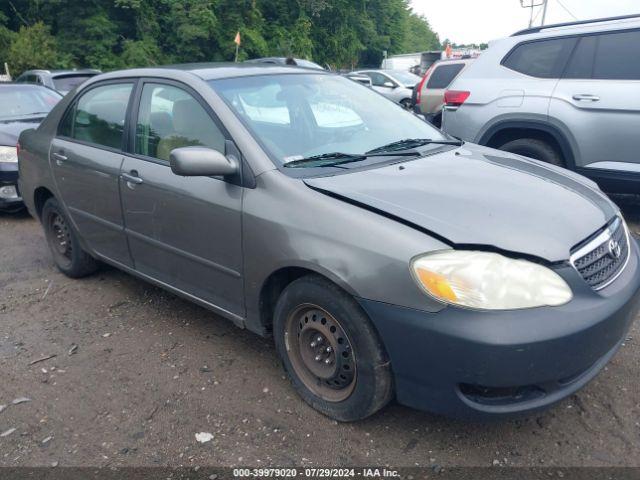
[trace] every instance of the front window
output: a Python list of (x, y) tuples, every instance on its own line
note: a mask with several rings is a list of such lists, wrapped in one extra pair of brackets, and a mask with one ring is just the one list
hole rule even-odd
[(418, 83), (422, 78), (410, 72), (398, 70), (395, 70), (390, 73), (395, 79), (403, 85), (408, 87), (412, 87)]
[[(296, 160), (336, 152), (361, 154), (390, 143), (406, 139), (425, 138), (436, 140), (446, 140), (443, 134), (413, 114), (396, 105), (374, 91), (340, 76), (317, 74), (281, 74), (213, 80), (209, 82), (247, 126), (279, 166)], [(382, 161), (381, 157), (371, 161)]]
[(170, 153), (173, 149), (188, 146), (204, 146), (215, 149), (221, 152), (225, 152), (225, 136), (202, 106), (191, 94), (180, 88), (170, 85), (147, 83), (143, 88), (136, 127), (135, 148), (136, 153), (166, 161), (170, 160)]
[(61, 96), (55, 92), (42, 87), (34, 87), (15, 85), (0, 85), (0, 120), (22, 119), (32, 117), (44, 117), (60, 100)]

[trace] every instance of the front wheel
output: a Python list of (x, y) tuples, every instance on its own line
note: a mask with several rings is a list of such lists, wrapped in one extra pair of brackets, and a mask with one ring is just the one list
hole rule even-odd
[(561, 167), (566, 167), (565, 163), (560, 153), (551, 145), (546, 141), (534, 138), (520, 138), (508, 142), (499, 147), (499, 149), (545, 162)]
[(274, 316), (274, 333), (276, 347), (288, 375), (295, 389), (308, 404), (325, 415), (340, 421), (355, 421), (371, 415), (388, 403), (393, 394), (391, 370), (384, 348), (370, 321), (355, 300), (338, 287), (321, 277), (309, 275), (292, 282), (283, 292), (277, 303)]
[(73, 229), (69, 220), (55, 198), (49, 198), (44, 204), (41, 216), (46, 238), (54, 259), (55, 264), (62, 273), (72, 278), (79, 278), (95, 272), (98, 268), (98, 262), (86, 252), (82, 248), (76, 233)]

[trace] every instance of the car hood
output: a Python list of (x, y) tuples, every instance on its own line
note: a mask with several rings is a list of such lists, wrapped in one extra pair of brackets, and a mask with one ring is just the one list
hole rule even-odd
[(0, 120), (0, 145), (11, 146), (16, 146), (20, 133), (25, 130), (32, 128), (37, 128), (43, 118), (30, 118), (23, 120)]
[(327, 177), (308, 178), (304, 180), (307, 185), (319, 191), (374, 210), (433, 233), (454, 246), (489, 248), (528, 255), (554, 262), (568, 260), (572, 248), (601, 228), (617, 213), (617, 208), (595, 186), (593, 182), (572, 172), (504, 152), (466, 144), (460, 148), (397, 164)]

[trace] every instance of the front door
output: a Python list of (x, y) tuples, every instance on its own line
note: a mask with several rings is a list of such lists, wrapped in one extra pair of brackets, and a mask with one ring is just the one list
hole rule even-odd
[(81, 237), (92, 251), (126, 266), (132, 266), (125, 234), (119, 192), (119, 175), (124, 156), (123, 150), (126, 114), (134, 83), (117, 83), (99, 84), (82, 95), (66, 113), (50, 149), (50, 160), (55, 181), (65, 206)]
[(241, 221), (242, 187), (226, 182), (223, 178), (201, 177), (182, 177), (174, 174), (169, 165), (169, 154), (174, 148), (197, 145), (209, 147), (225, 153), (226, 138), (219, 126), (193, 92), (177, 84), (147, 82), (143, 85), (140, 96), (139, 109), (136, 116), (133, 153), (125, 158), (121, 172), (121, 194), (127, 235), (136, 270), (144, 274), (236, 316), (244, 316), (242, 272)]

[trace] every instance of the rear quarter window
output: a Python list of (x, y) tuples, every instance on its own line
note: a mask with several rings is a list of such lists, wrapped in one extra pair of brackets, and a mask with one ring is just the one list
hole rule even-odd
[(555, 38), (557, 39), (540, 40), (531, 42), (523, 43), (515, 47), (503, 60), (502, 65), (510, 69), (533, 77), (542, 78), (560, 78), (570, 54), (571, 54), (577, 40), (576, 38)]
[(448, 87), (449, 85), (462, 70), (464, 68), (464, 64), (454, 64), (450, 65), (442, 65), (435, 68), (428, 81), (426, 87), (428, 89), (442, 89)]

